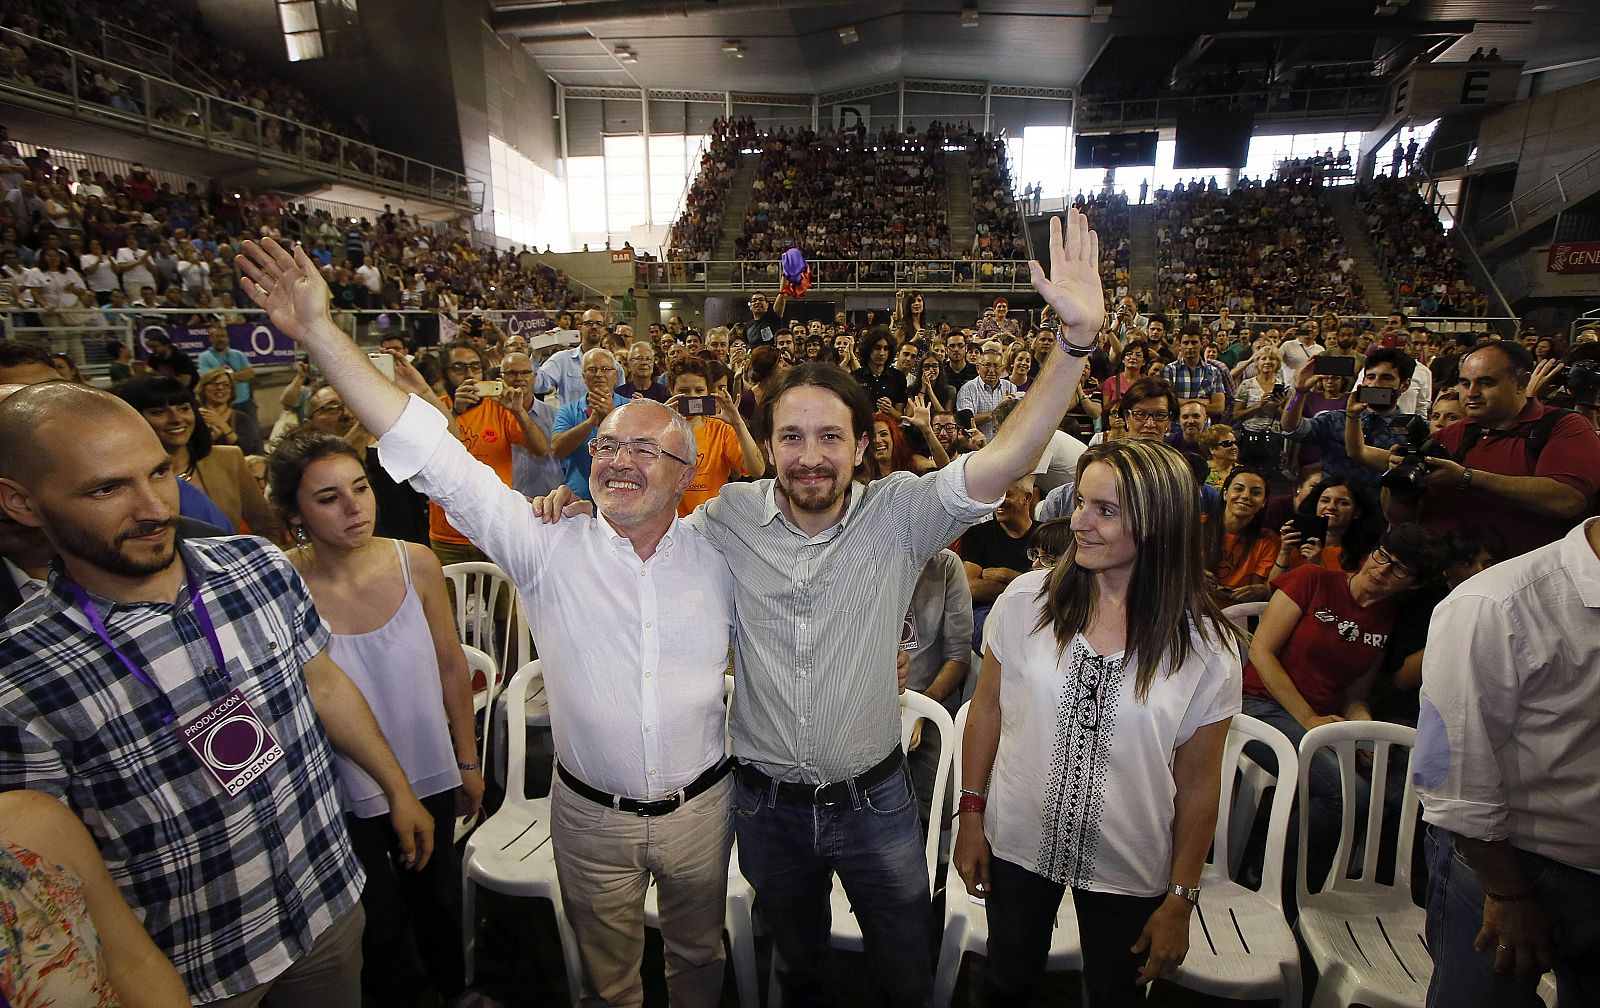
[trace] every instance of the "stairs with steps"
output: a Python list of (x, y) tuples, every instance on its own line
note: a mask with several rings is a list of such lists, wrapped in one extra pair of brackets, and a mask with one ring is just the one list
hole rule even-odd
[[(755, 179), (759, 156), (755, 154), (741, 154), (725, 199), (722, 228), (711, 254), (711, 260), (718, 262), (726, 262), (736, 258), (736, 241), (742, 233), (744, 220), (753, 196), (752, 184)], [(714, 268), (713, 282), (730, 282), (732, 278), (732, 268), (728, 266)]]
[(1157, 240), (1154, 207), (1150, 205), (1129, 206), (1129, 290), (1135, 293), (1146, 290), (1156, 291), (1156, 252)]
[(949, 230), (952, 255), (960, 256), (971, 250), (976, 237), (971, 188), (971, 178), (968, 161), (969, 156), (966, 151), (945, 152), (943, 159), (944, 184), (946, 192), (947, 225)]
[(1386, 276), (1379, 266), (1377, 257), (1370, 241), (1364, 216), (1357, 200), (1354, 187), (1331, 187), (1327, 195), (1347, 251), (1355, 261), (1354, 271), (1362, 283), (1368, 312), (1376, 316), (1384, 316), (1393, 311), (1394, 307)]

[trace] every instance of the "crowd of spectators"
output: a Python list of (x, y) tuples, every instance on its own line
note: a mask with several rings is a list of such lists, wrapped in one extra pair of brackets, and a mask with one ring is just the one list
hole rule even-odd
[(1182, 185), (1156, 193), (1157, 268), (1161, 302), (1176, 311), (1214, 313), (1225, 304), (1236, 314), (1308, 315), (1326, 309), (1355, 314), (1365, 308), (1364, 291), (1322, 188), (1308, 183), (1270, 180), (1260, 184), (1242, 184), (1225, 193), (1212, 186)]
[(1393, 177), (1375, 179), (1359, 187), (1358, 196), (1381, 268), (1386, 273), (1395, 305), (1424, 316), (1481, 317), (1487, 313), (1488, 297), (1466, 278), (1464, 265), (1453, 243), (1448, 239), (1437, 214), (1430, 211), (1412, 179)]
[(698, 171), (691, 181), (685, 196), (684, 212), (672, 227), (668, 240), (669, 257), (677, 261), (701, 261), (709, 259), (721, 233), (729, 188), (737, 170), (740, 153), (746, 145), (757, 140), (758, 134), (754, 121), (747, 118), (731, 120), (718, 118), (713, 123)]
[(790, 128), (759, 138), (760, 151), (750, 205), (735, 243), (738, 259), (774, 260), (790, 247), (801, 247), (809, 258), (846, 260), (948, 258), (951, 254), (940, 137), (936, 133), (920, 134), (913, 129), (901, 135), (888, 129), (864, 139), (857, 131), (834, 128), (820, 134)]
[[(207, 32), (196, 11), (188, 7), (139, 2), (112, 4), (93, 2), (79, 5), (67, 16), (56, 6), (25, 0), (0, 10), (0, 25), (20, 34), (0, 34), (0, 79), (65, 95), (76, 93), (80, 101), (135, 116), (149, 115), (166, 125), (199, 133), (231, 135), (237, 141), (392, 180), (425, 186), (441, 184), (416, 165), (409, 176), (399, 157), (372, 146), (362, 121), (335, 116), (306, 91), (278, 77)], [(146, 91), (133, 70), (236, 104), (209, 103), (209, 115), (182, 89), (157, 86)], [(78, 80), (72, 79), (72, 66), (62, 48), (89, 56), (77, 61)]]
[[(809, 260), (910, 262), (916, 278), (937, 280), (1012, 279), (1017, 274), (1012, 262), (1024, 257), (1025, 241), (1001, 138), (976, 132), (969, 126), (932, 122), (924, 132), (912, 127), (905, 131), (832, 128), (820, 134), (793, 127), (762, 134), (751, 120), (717, 121), (697, 175), (691, 182), (684, 212), (670, 232), (668, 258), (690, 262), (708, 259), (723, 228), (727, 193), (741, 151), (760, 150), (749, 206), (734, 243), (737, 258), (750, 262), (772, 262), (790, 247), (799, 247)], [(953, 248), (948, 222), (949, 186), (966, 184), (970, 189), (975, 234), (969, 248)], [(968, 153), (967, 179), (947, 178), (945, 154), (965, 148)], [(814, 269), (813, 282), (825, 285), (837, 270), (825, 266)], [(893, 275), (888, 266), (864, 270), (874, 280)]]
[[(441, 317), (452, 323), (473, 310), (565, 309), (574, 301), (565, 274), (545, 264), (526, 248), (510, 252), (476, 246), (465, 231), (439, 227), (389, 207), (366, 218), (336, 217), (330, 209), (313, 209), (273, 191), (230, 190), (216, 185), (158, 183), (144, 165), (133, 165), (126, 176), (53, 164), (48, 149), (38, 148), (25, 159), (0, 126), (0, 306), (25, 309), (32, 324), (90, 327), (104, 324), (107, 312), (133, 312), (141, 308), (195, 309), (193, 321), (205, 321), (212, 312), (231, 313), (248, 306), (233, 259), (245, 237), (265, 234), (300, 241), (326, 274), (338, 309), (425, 311), (413, 325), (425, 341), (436, 341)], [(79, 364), (86, 358), (83, 346), (74, 339), (64, 345)]]

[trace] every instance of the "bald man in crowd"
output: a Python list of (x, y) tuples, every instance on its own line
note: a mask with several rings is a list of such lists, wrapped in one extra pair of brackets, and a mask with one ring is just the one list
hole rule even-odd
[(308, 1006), (359, 1006), (362, 872), (350, 846), (332, 760), (335, 749), (373, 776), (385, 792), (406, 865), (421, 867), (431, 855), (432, 820), (414, 794), (361, 694), (327, 654), (328, 635), (298, 574), (275, 545), (253, 536), (178, 541), (178, 487), (164, 448), (138, 411), (111, 394), (70, 382), (47, 382), (17, 391), (0, 404), (0, 506), (16, 523), (41, 531), (55, 552), (46, 589), (10, 613), (0, 633), (0, 790), (27, 789), (59, 797), (85, 822), (127, 900), (179, 972), (196, 1003), (252, 1007), (268, 997)]
[(554, 427), (553, 455), (562, 461), (566, 476), (565, 483), (575, 495), (583, 499), (591, 499), (590, 480), (591, 457), (586, 447), (595, 437), (600, 426), (614, 409), (630, 401), (615, 392), (619, 373), (617, 360), (610, 351), (596, 347), (584, 354), (582, 360), (582, 373), (587, 391), (584, 398), (564, 403), (557, 412)]
[(644, 1001), (639, 971), (644, 939), (644, 899), (653, 879), (658, 895), (669, 998), (674, 1005), (707, 1008), (720, 1004), (724, 956), (721, 938), (732, 827), (723, 735), (724, 682), (733, 629), (733, 578), (719, 551), (676, 517), (678, 501), (695, 476), (696, 444), (689, 423), (662, 403), (614, 401), (615, 359), (601, 348), (583, 355), (589, 397), (561, 408), (556, 451), (581, 454), (598, 515), (546, 527), (533, 516), (526, 501), (448, 436), (439, 413), (384, 379), (330, 318), (325, 281), (300, 248), (292, 256), (270, 240), (247, 242), (239, 261), (255, 297), (279, 329), (299, 341), (378, 442), (380, 461), (394, 479), (410, 479), (517, 585), (539, 643), (558, 759), (550, 823), (563, 902), (580, 946), (583, 1004), (638, 1005)]

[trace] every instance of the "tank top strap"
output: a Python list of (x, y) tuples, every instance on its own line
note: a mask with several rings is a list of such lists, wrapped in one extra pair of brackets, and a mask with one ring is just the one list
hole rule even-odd
[(409, 563), (409, 556), (405, 541), (400, 539), (393, 540), (399, 555), (405, 580), (409, 591), (412, 586), (412, 581)]

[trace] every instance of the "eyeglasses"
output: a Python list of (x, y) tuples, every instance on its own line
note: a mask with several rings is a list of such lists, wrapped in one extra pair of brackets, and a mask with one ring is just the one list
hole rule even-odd
[(607, 373), (615, 374), (617, 369), (614, 367), (604, 366), (606, 367), (600, 367), (584, 368), (582, 372), (585, 375), (599, 375)]
[(692, 464), (687, 460), (667, 451), (659, 445), (647, 440), (622, 441), (611, 437), (597, 437), (589, 442), (589, 451), (592, 457), (606, 461), (617, 459), (625, 450), (642, 463), (654, 463), (664, 456), (687, 466)]
[(1217, 446), (1220, 448), (1229, 448), (1236, 447), (1238, 444), (1237, 440), (1227, 440), (1218, 442)]
[(604, 320), (582, 320), (580, 324), (587, 326), (604, 326), (605, 324)]
[(1100, 693), (1106, 674), (1106, 657), (1085, 654), (1079, 654), (1078, 673), (1078, 682), (1087, 695), (1088, 702), (1080, 706), (1080, 726), (1087, 731), (1097, 731), (1100, 724), (1101, 703)]
[(337, 402), (333, 402), (320, 407), (312, 411), (312, 415), (317, 415), (329, 412), (337, 412), (342, 413), (347, 412), (347, 408), (343, 403)]
[(483, 364), (480, 362), (453, 362), (448, 365), (448, 370), (454, 373), (483, 373)]
[(954, 432), (960, 429), (958, 425), (954, 423), (934, 423), (931, 428), (934, 432)]
[(502, 377), (508, 379), (513, 378), (530, 377), (535, 373), (530, 369), (522, 369), (512, 370), (502, 369)]
[(1058, 559), (1057, 555), (1042, 550), (1037, 548), (1031, 548), (1027, 550), (1026, 555), (1031, 564), (1043, 564), (1047, 566), (1054, 566)]
[(1134, 409), (1128, 411), (1127, 416), (1132, 420), (1138, 422), (1153, 421), (1159, 423), (1169, 423), (1172, 415), (1169, 411), (1153, 412), (1148, 412), (1141, 410)]
[(1386, 549), (1380, 546), (1373, 551), (1372, 559), (1381, 566), (1389, 567), (1395, 576), (1402, 579), (1412, 579), (1418, 576), (1417, 572), (1396, 560)]

